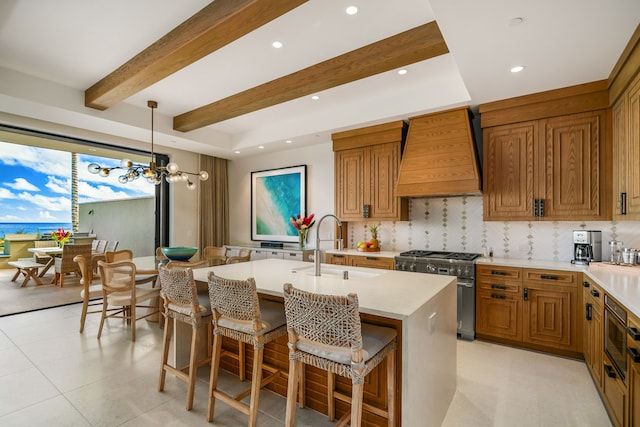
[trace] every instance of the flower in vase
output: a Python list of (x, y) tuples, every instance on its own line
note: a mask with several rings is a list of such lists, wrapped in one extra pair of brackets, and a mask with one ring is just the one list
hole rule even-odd
[(307, 231), (315, 224), (314, 217), (314, 213), (307, 217), (302, 216), (299, 214), (296, 216), (291, 216), (290, 221), (293, 227), (297, 229), (299, 237), (299, 244), (302, 249), (306, 240)]
[(58, 246), (62, 247), (64, 244), (68, 242), (71, 236), (71, 232), (65, 230), (61, 228), (60, 228), (56, 231), (52, 231), (51, 236), (52, 240), (56, 241), (58, 245)]

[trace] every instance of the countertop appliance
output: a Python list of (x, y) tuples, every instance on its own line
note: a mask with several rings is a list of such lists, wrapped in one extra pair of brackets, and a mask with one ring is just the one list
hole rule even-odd
[(474, 253), (453, 252), (420, 250), (412, 250), (400, 253), (395, 259), (395, 270), (457, 276), (457, 333), (460, 338), (470, 340), (475, 339), (475, 261), (482, 254)]
[(587, 265), (591, 262), (598, 262), (602, 261), (602, 242), (601, 231), (589, 230), (573, 230), (573, 246), (574, 258), (571, 262), (574, 264), (583, 264)]
[(627, 367), (626, 338), (627, 330), (626, 326), (627, 314), (624, 308), (611, 299), (605, 293), (604, 300), (604, 323), (605, 333), (604, 350), (607, 355), (614, 366), (604, 365), (605, 374), (615, 378), (614, 368), (624, 381), (626, 376)]

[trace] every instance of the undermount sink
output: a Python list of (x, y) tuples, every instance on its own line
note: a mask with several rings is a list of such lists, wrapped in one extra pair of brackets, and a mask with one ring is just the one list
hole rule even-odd
[[(324, 276), (336, 277), (345, 279), (368, 278), (379, 276), (382, 273), (374, 272), (356, 271), (351, 269), (341, 268), (339, 266), (331, 267), (321, 266), (321, 277)], [(314, 276), (314, 265), (307, 267), (296, 268), (291, 270), (292, 273), (297, 273), (310, 276)], [(347, 275), (345, 278), (345, 271)]]

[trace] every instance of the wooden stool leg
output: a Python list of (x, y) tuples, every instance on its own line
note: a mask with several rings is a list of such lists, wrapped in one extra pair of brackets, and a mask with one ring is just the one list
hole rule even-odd
[(298, 370), (302, 367), (302, 363), (294, 360), (290, 360), (289, 365), (288, 382), (287, 393), (285, 427), (293, 427), (295, 421), (296, 401), (297, 391), (299, 386), (298, 381), (300, 376)]
[(165, 317), (163, 340), (162, 354), (161, 361), (161, 367), (158, 386), (158, 391), (163, 391), (165, 383), (166, 375), (166, 371), (165, 367), (168, 361), (169, 347), (170, 349), (169, 343), (171, 338), (173, 326), (173, 320), (168, 317)]
[(363, 394), (364, 384), (352, 384), (352, 391), (351, 414), (351, 418), (350, 425), (353, 427), (360, 427), (362, 420), (362, 416)]
[(257, 421), (259, 402), (259, 395), (261, 387), (262, 377), (262, 371), (264, 348), (262, 347), (258, 348), (254, 347), (254, 356), (252, 376), (252, 384), (249, 408), (249, 421), (248, 425), (251, 427), (255, 427), (257, 425)]
[(199, 338), (198, 329), (192, 325), (192, 334), (189, 366), (188, 389), (186, 405), (186, 410), (191, 410), (193, 406), (194, 392), (196, 379), (197, 365), (197, 354), (198, 350)]
[(327, 397), (328, 411), (327, 415), (329, 421), (335, 421), (335, 401), (334, 397), (335, 385), (335, 374), (331, 372), (327, 372)]
[(246, 350), (245, 343), (243, 342), (238, 342), (238, 347), (239, 351), (238, 355), (239, 359), (238, 358), (239, 368), (239, 375), (240, 381), (245, 381), (246, 377), (245, 369), (246, 365)]
[(214, 393), (216, 389), (219, 370), (220, 358), (221, 352), (222, 338), (219, 334), (214, 336), (212, 355), (210, 381), (209, 387), (208, 404), (208, 410), (207, 419), (210, 423), (213, 419), (215, 403), (215, 398)]
[(395, 403), (396, 399), (395, 392), (395, 388), (396, 358), (395, 351), (391, 351), (387, 356), (387, 397), (388, 427), (395, 427), (395, 420), (396, 416), (395, 411)]

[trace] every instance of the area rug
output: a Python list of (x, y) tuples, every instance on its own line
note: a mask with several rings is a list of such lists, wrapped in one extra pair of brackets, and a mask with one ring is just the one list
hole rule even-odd
[(79, 282), (79, 277), (72, 274), (65, 277), (64, 288), (50, 284), (53, 274), (48, 272), (42, 279), (43, 285), (36, 285), (32, 280), (24, 287), (20, 287), (22, 280), (21, 276), (13, 283), (11, 279), (15, 273), (15, 269), (0, 269), (0, 317), (77, 303), (83, 302), (80, 296), (82, 288)]

